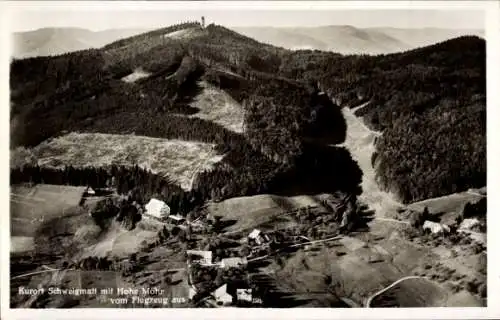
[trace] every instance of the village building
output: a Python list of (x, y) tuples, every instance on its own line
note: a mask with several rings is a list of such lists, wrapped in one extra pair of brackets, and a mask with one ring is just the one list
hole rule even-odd
[(188, 291), (188, 296), (189, 300), (193, 300), (193, 299), (197, 292), (195, 288), (194, 287), (190, 287)]
[(256, 243), (254, 244), (260, 245), (270, 241), (270, 240), (269, 236), (268, 236), (259, 230), (258, 229), (254, 229), (248, 236), (248, 240), (249, 244)]
[(179, 215), (169, 215), (168, 218), (168, 220), (171, 224), (178, 225), (182, 224), (185, 220), (185, 218)]
[(242, 302), (252, 303), (252, 289), (245, 289), (238, 288), (236, 291), (237, 301)]
[(84, 196), (95, 196), (96, 194), (95, 190), (92, 187), (88, 186), (85, 191), (84, 194)]
[(192, 250), (187, 250), (186, 253), (188, 255), (188, 259), (193, 263), (198, 263), (202, 265), (212, 265), (212, 251)]
[(468, 219), (464, 219), (460, 225), (459, 228), (459, 230), (471, 230), (480, 225), (481, 224), (479, 220), (476, 218), (470, 218)]
[(154, 218), (161, 220), (165, 220), (170, 214), (170, 209), (168, 205), (164, 202), (160, 200), (152, 198), (149, 202), (145, 207), (146, 211), (145, 214)]
[(425, 221), (423, 225), (423, 230), (429, 230), (431, 233), (436, 234), (441, 234), (448, 233), (450, 232), (450, 228), (446, 225), (430, 221)]
[(227, 291), (227, 284), (224, 284), (213, 292), (213, 295), (217, 305), (221, 306), (225, 306), (230, 305), (233, 301), (233, 297)]
[(248, 265), (247, 264), (247, 260), (246, 257), (233, 257), (229, 258), (225, 258), (220, 261), (220, 267), (223, 268), (239, 267)]

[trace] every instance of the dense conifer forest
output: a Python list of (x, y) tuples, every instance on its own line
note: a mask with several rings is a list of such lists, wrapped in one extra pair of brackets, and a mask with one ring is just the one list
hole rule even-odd
[[(59, 56), (14, 60), (11, 64), (11, 146), (34, 146), (46, 139), (70, 131), (144, 135), (214, 143), (226, 156), (215, 168), (199, 175), (194, 189), (188, 197), (193, 204), (209, 198), (217, 199), (268, 192), (284, 192), (284, 186), (291, 183), (309, 185), (308, 179), (318, 178), (324, 192), (337, 188), (355, 190), (361, 179), (361, 174), (345, 149), (326, 146), (344, 142), (346, 126), (340, 110), (341, 106), (353, 107), (365, 101), (371, 102), (358, 112), (369, 126), (384, 133), (377, 143), (377, 155), (374, 160), (380, 182), (407, 202), (486, 185), (485, 81), (485, 41), (475, 37), (463, 37), (407, 52), (380, 56), (344, 56), (333, 53), (307, 50), (291, 51), (263, 44), (220, 26), (210, 25), (205, 28), (196, 23), (187, 23), (117, 41), (101, 49), (87, 50)], [(199, 91), (199, 80), (208, 81), (225, 91), (245, 108), (245, 133), (238, 134), (209, 121), (182, 116), (198, 112), (189, 104)], [(132, 83), (120, 80), (138, 68), (148, 72), (149, 76)], [(190, 27), (196, 33), (190, 38), (169, 38), (162, 35)], [(133, 175), (119, 189), (126, 192), (144, 181)], [(164, 183), (179, 197), (185, 193), (166, 179)], [(26, 174), (13, 171), (13, 182), (25, 179)], [(75, 180), (67, 178), (60, 182), (73, 184)], [(156, 187), (142, 193), (163, 191)]]

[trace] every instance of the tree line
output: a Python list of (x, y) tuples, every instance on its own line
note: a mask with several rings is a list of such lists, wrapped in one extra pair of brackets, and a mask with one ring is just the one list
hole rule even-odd
[[(39, 183), (63, 185), (84, 186), (89, 186), (93, 188), (102, 188), (111, 187), (115, 188), (118, 194), (129, 195), (129, 199), (137, 202), (141, 204), (145, 204), (152, 198), (157, 198), (167, 203), (170, 207), (173, 213), (177, 213), (184, 214), (192, 210), (197, 203), (190, 192), (184, 190), (176, 183), (167, 177), (154, 174), (149, 171), (136, 166), (131, 167), (111, 165), (109, 168), (98, 168), (92, 167), (76, 168), (72, 166), (66, 166), (61, 169), (29, 165), (16, 168), (11, 168), (10, 179), (10, 184), (29, 183)], [(104, 211), (115, 212), (109, 208)], [(116, 215), (120, 212), (117, 208)]]

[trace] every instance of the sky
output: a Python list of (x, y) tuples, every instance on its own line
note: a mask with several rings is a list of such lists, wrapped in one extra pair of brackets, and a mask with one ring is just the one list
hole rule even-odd
[(313, 26), (336, 25), (350, 25), (361, 28), (376, 27), (421, 28), (435, 27), (440, 28), (463, 29), (484, 29), (484, 12), (480, 10), (408, 10), (400, 9), (390, 10), (386, 9), (370, 10), (314, 10), (306, 9), (294, 10), (246, 9), (236, 8), (222, 10), (198, 9), (184, 10), (180, 9), (162, 10), (121, 10), (86, 9), (50, 8), (35, 9), (29, 7), (25, 9), (18, 9), (10, 14), (11, 31), (25, 31), (48, 27), (78, 27), (96, 31), (100, 30), (120, 28), (152, 28), (161, 27), (188, 20), (199, 20), (202, 15), (206, 17), (207, 23), (214, 23), (230, 27), (243, 26)]

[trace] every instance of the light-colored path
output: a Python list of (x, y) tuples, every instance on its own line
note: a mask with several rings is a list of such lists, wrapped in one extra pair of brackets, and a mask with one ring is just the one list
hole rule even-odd
[(363, 121), (354, 115), (355, 111), (367, 105), (365, 104), (352, 109), (343, 108), (342, 112), (347, 124), (346, 140), (341, 146), (347, 148), (353, 158), (358, 164), (363, 173), (362, 182), (362, 193), (359, 197), (360, 200), (368, 205), (375, 213), (376, 217), (384, 217), (388, 212), (392, 212), (403, 205), (394, 199), (393, 195), (383, 190), (376, 181), (376, 174), (371, 162), (372, 155), (375, 151), (374, 139), (382, 134), (379, 132), (370, 130), (363, 122)]

